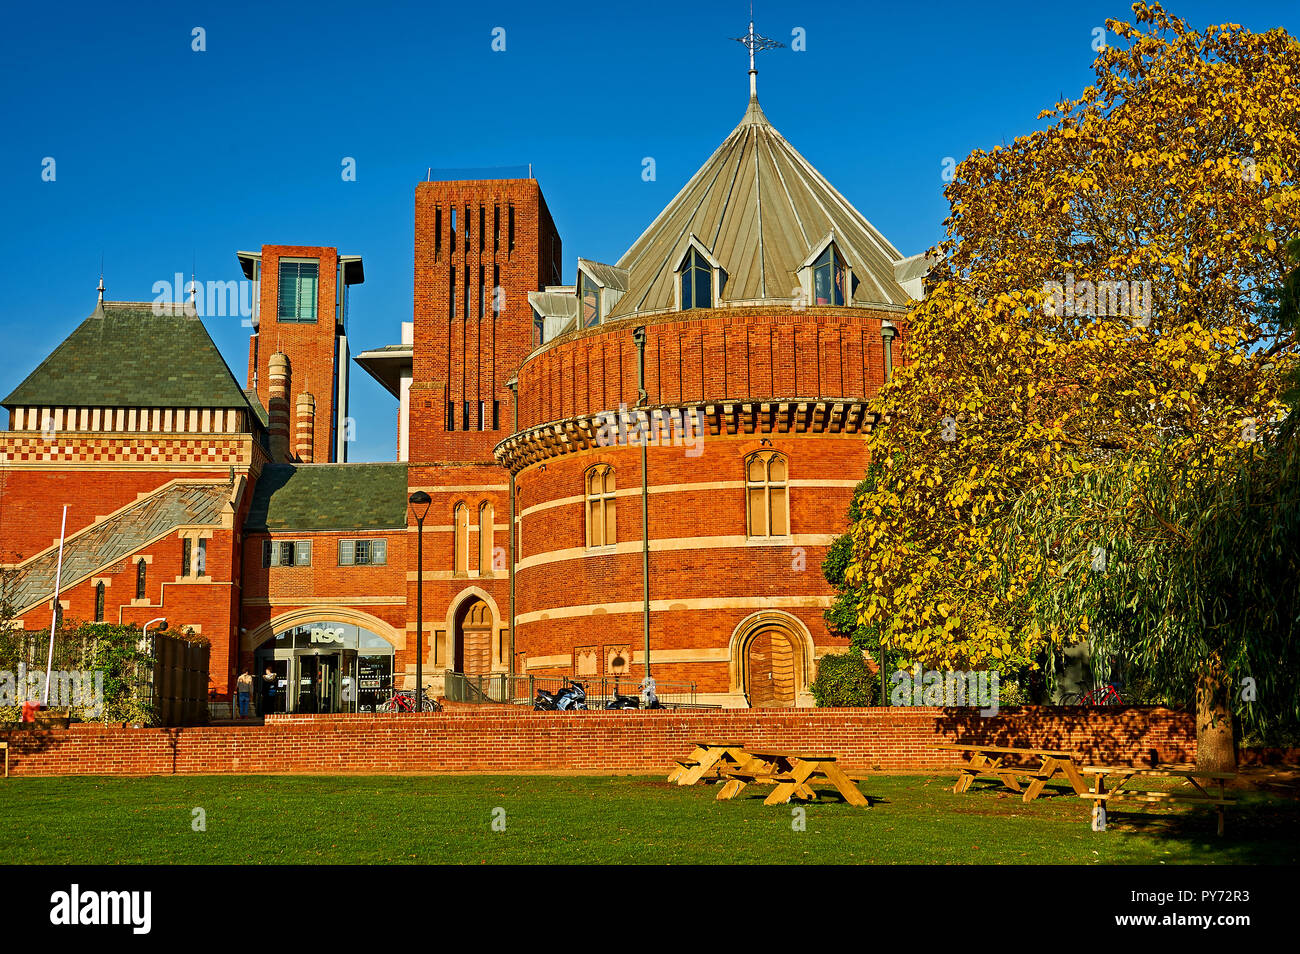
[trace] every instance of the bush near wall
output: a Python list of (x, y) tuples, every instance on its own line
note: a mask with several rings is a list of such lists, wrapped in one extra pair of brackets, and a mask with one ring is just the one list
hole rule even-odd
[(822, 657), (818, 663), (817, 676), (809, 687), (818, 707), (851, 707), (874, 706), (879, 704), (879, 677), (862, 653), (855, 651), (841, 654), (829, 654)]

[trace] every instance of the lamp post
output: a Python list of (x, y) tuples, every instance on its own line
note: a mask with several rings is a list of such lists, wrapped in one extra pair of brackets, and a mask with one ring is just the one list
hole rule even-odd
[(164, 632), (167, 628), (167, 619), (159, 617), (149, 621), (144, 624), (142, 631), (142, 649), (147, 648), (147, 635), (149, 627), (157, 623), (161, 623), (159, 630)]
[(422, 712), (423, 691), (423, 677), (422, 662), (423, 651), (422, 642), (422, 536), (423, 524), (431, 503), (431, 498), (425, 491), (416, 491), (409, 496), (410, 510), (417, 523), (417, 635), (416, 658), (416, 682), (413, 711), (417, 713)]

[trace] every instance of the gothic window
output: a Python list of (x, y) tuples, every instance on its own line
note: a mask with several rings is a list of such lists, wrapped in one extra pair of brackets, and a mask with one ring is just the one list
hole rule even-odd
[(494, 575), (493, 560), (493, 508), (491, 502), (485, 501), (479, 507), (479, 576), (486, 577)]
[(94, 622), (103, 622), (105, 611), (105, 593), (106, 587), (104, 582), (101, 581), (95, 585), (95, 609)]
[(458, 576), (468, 576), (468, 509), (465, 503), (461, 502), (454, 507), (454, 574)]
[(136, 590), (136, 600), (144, 600), (147, 598), (147, 565), (145, 560), (141, 559), (137, 561)]
[(586, 485), (586, 547), (591, 548), (613, 546), (616, 541), (615, 476), (613, 468), (608, 465), (601, 464), (590, 468), (585, 475)]
[(750, 538), (786, 537), (790, 534), (788, 490), (788, 462), (784, 456), (774, 451), (766, 451), (751, 455), (746, 461), (747, 529)]

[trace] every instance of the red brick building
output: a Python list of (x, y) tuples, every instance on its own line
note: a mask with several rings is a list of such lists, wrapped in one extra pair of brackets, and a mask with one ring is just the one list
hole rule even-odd
[[(416, 525), (406, 498), (417, 490), (432, 497), (423, 529), (423, 675), (437, 693), (447, 674), (641, 678), (695, 685), (697, 701), (728, 706), (806, 704), (818, 656), (845, 646), (821, 618), (832, 597), (820, 567), (864, 470), (873, 396), (905, 352), (904, 312), (925, 274), (921, 257), (905, 258), (773, 128), (752, 96), (740, 124), (615, 264), (578, 259), (574, 284), (564, 285), (561, 238), (533, 178), (418, 183), (415, 192), (413, 318), (398, 343), (362, 352), (354, 360), (397, 398), (396, 463), (348, 464), (349, 290), (364, 280), (361, 259), (323, 246), (271, 246), (237, 254), (246, 279), (257, 284), (246, 379), (237, 383), (191, 307), (105, 301), (4, 401), (10, 429), (0, 433), (0, 596), (28, 630), (48, 626), (63, 506), (68, 504), (61, 601), (70, 617), (193, 627), (213, 640), (212, 690), (225, 699), (239, 670), (275, 667), (293, 709), (365, 708), (415, 674)], [(369, 691), (349, 702), (348, 683)]]

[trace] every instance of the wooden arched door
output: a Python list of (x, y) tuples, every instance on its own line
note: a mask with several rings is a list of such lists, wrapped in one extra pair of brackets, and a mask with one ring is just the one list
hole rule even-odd
[(472, 676), (489, 674), (492, 670), (492, 636), (494, 619), (490, 608), (486, 602), (480, 599), (469, 602), (459, 613), (457, 622), (455, 670)]
[(745, 691), (751, 707), (791, 707), (795, 705), (797, 686), (797, 663), (795, 645), (789, 635), (779, 629), (767, 628), (758, 632), (749, 642), (746, 650)]

